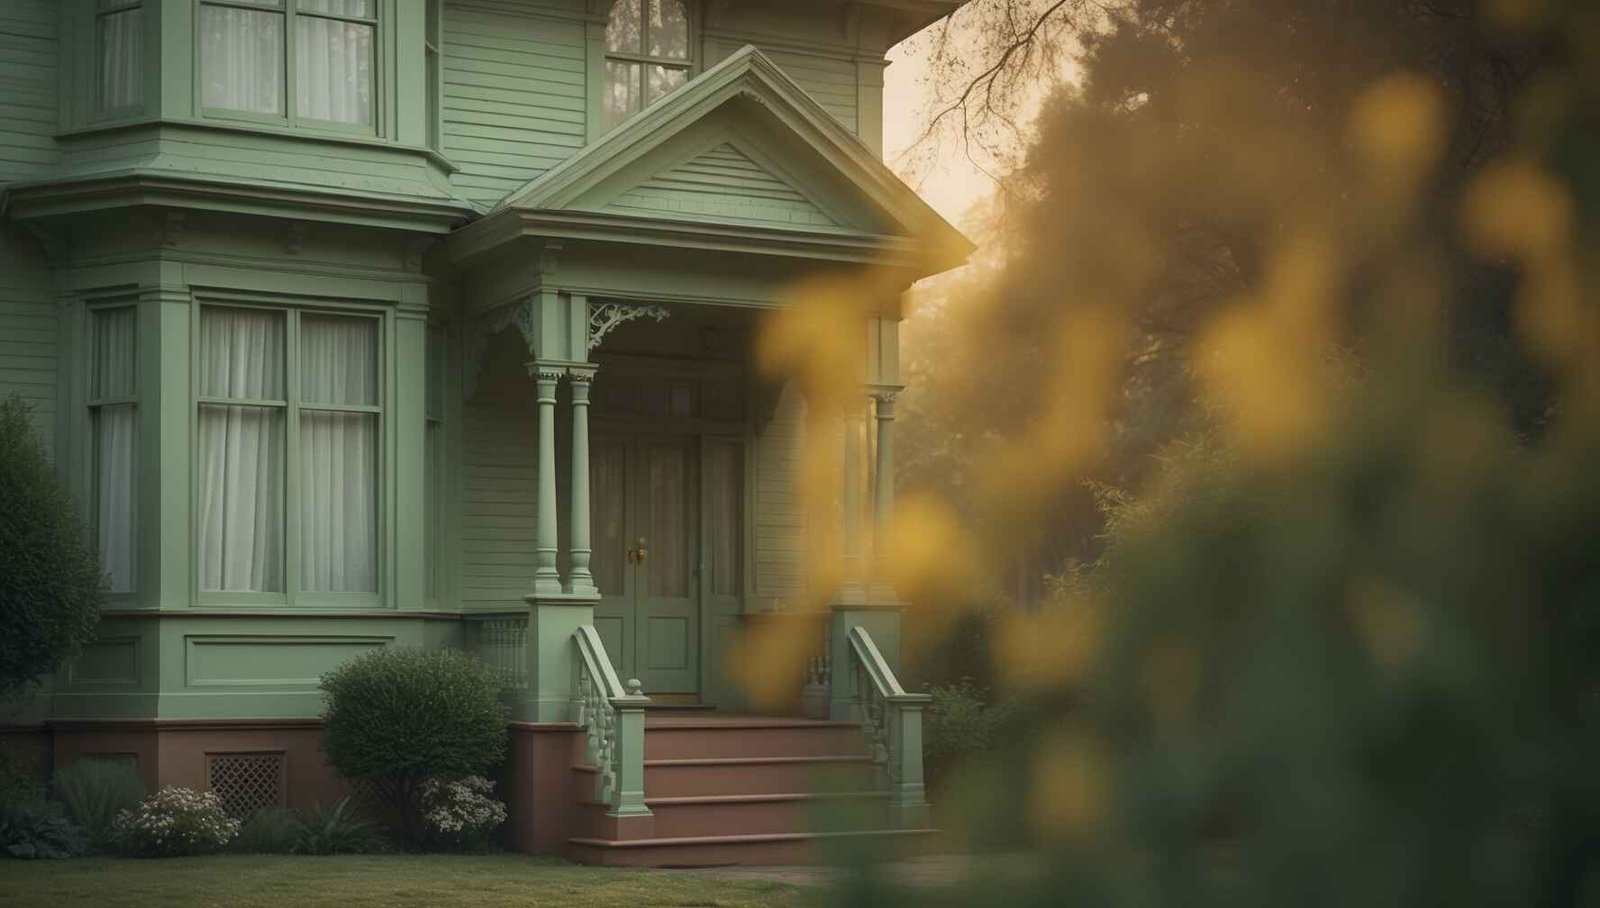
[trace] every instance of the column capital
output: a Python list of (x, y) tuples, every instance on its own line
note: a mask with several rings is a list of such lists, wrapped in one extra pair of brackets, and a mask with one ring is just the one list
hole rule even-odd
[(525, 364), (530, 378), (541, 384), (550, 383), (557, 383), (569, 373), (567, 367), (561, 364), (549, 362), (533, 361)]
[(594, 365), (568, 365), (566, 369), (567, 376), (574, 385), (582, 384), (586, 386), (592, 384), (598, 371), (598, 367)]
[(901, 392), (905, 390), (905, 385), (875, 385), (867, 385), (867, 396), (880, 403), (893, 404)]

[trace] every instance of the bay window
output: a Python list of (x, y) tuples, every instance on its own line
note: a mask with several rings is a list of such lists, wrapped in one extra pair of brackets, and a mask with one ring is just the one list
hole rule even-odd
[(142, 0), (97, 0), (95, 30), (97, 46), (98, 68), (96, 107), (101, 113), (125, 111), (142, 105), (144, 82), (144, 13)]
[(377, 0), (201, 0), (200, 73), (202, 104), (208, 111), (298, 122), (311, 121), (371, 128), (375, 125)]
[(135, 545), (138, 431), (137, 418), (137, 358), (136, 309), (130, 305), (90, 309), (90, 370), (88, 403), (91, 433), (91, 491), (93, 532), (111, 593), (129, 593), (135, 590)]
[(202, 591), (296, 594), (378, 593), (379, 420), (381, 416), (379, 323), (376, 318), (284, 310), (207, 306), (202, 308), (197, 339), (197, 429), (200, 581)]
[(605, 77), (603, 109), (605, 126), (608, 130), (688, 82), (691, 66), (690, 14), (682, 0), (617, 0), (611, 10), (605, 35), (606, 43)]

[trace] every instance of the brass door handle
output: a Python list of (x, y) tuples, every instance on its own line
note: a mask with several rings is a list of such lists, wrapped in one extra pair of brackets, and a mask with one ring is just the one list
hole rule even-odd
[(646, 539), (642, 537), (638, 540), (637, 547), (628, 550), (628, 562), (638, 564), (644, 564), (648, 558), (649, 551)]

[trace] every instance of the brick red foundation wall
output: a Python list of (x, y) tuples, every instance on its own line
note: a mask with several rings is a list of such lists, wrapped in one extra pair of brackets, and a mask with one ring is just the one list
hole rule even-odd
[(579, 796), (577, 776), (572, 767), (582, 762), (584, 735), (576, 726), (512, 723), (510, 729), (510, 753), (501, 790), (508, 807), (507, 844), (511, 849), (530, 854), (567, 854), (567, 839), (580, 834)]
[(283, 757), (282, 789), (285, 806), (296, 807), (333, 803), (353, 792), (326, 762), (321, 746), (322, 734), (321, 721), (135, 721), (117, 722), (53, 723), (47, 728), (53, 740), (53, 763), (58, 770), (86, 757), (132, 758), (144, 784), (151, 792), (166, 786), (181, 786), (203, 791), (209, 789), (208, 762), (211, 755), (281, 753)]
[[(295, 807), (334, 803), (353, 791), (324, 760), (321, 720), (208, 721), (132, 720), (103, 722), (55, 722), (42, 727), (0, 728), (0, 743), (39, 752), (41, 760), (61, 769), (87, 757), (131, 758), (148, 791), (174, 785), (205, 791), (209, 786), (207, 758), (210, 754), (283, 753), (285, 805)], [(498, 789), (508, 808), (506, 846), (526, 854), (568, 854), (567, 840), (583, 833), (578, 774), (572, 770), (583, 759), (584, 733), (574, 725), (509, 724), (509, 757)]]

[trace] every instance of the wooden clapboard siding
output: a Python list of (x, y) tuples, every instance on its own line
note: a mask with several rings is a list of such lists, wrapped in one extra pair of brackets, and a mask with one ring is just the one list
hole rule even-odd
[(443, 26), (443, 136), (446, 155), (461, 168), (452, 183), (464, 197), (486, 204), (494, 202), (571, 155), (585, 144), (587, 71), (584, 27), (580, 22), (512, 13), (505, 4), (479, 5), (463, 0), (447, 4)]
[[(0, 124), (0, 184), (41, 177), (60, 161), (54, 135), (58, 123), (57, 8), (56, 0), (8, 0), (0, 5)], [(55, 423), (58, 341), (58, 322), (51, 299), (50, 280), (43, 257), (31, 237), (20, 230), (8, 227), (0, 235), (0, 397), (16, 393), (35, 408), (35, 423), (49, 446)]]
[(463, 411), (460, 562), (460, 597), (463, 610), (520, 605), (532, 582), (536, 559), (537, 484), (535, 451), (536, 421), (529, 394), (523, 400), (505, 399), (469, 404)]
[(802, 594), (806, 533), (806, 520), (797, 485), (801, 463), (805, 408), (804, 401), (792, 385), (785, 388), (776, 403), (771, 418), (759, 429), (754, 446), (754, 496), (753, 533), (754, 577), (753, 592), (759, 607), (769, 606), (772, 599), (792, 600)]
[(711, 220), (810, 226), (837, 226), (833, 220), (798, 191), (729, 144), (722, 144), (679, 166), (650, 179), (619, 197), (603, 210), (623, 214), (643, 214)]
[(858, 78), (856, 65), (849, 60), (776, 49), (762, 48), (765, 53), (825, 109), (849, 129), (856, 132), (858, 126)]

